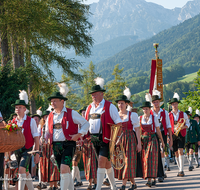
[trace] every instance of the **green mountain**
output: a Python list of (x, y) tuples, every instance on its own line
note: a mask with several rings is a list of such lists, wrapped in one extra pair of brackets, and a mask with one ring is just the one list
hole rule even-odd
[[(135, 44), (129, 47), (113, 56), (102, 62), (96, 64), (96, 71), (104, 78), (108, 81), (113, 79), (111, 74), (116, 64), (120, 64), (120, 68), (124, 67), (124, 71), (122, 75), (127, 81), (131, 82), (133, 78), (138, 76), (142, 77), (146, 79), (150, 72), (151, 63), (151, 59), (154, 59), (154, 52), (153, 43), (159, 43), (159, 47), (158, 49), (159, 53), (159, 57), (163, 60), (163, 67), (166, 68), (173, 65), (173, 73), (176, 69), (175, 65), (179, 65), (179, 67), (183, 67), (186, 72), (181, 75), (188, 74), (194, 72), (198, 70), (200, 66), (200, 15), (198, 15), (193, 18), (189, 19), (182, 23), (167, 30), (163, 31), (149, 39)], [(167, 83), (175, 81), (172, 80), (168, 79)], [(147, 89), (145, 85), (143, 90)], [(142, 81), (139, 82), (142, 84)], [(166, 83), (165, 81), (162, 82)]]

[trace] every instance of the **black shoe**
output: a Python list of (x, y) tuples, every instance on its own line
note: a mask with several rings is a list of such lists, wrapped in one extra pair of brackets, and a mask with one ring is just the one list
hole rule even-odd
[(167, 171), (171, 171), (169, 167), (167, 167)]
[(167, 178), (167, 175), (165, 173), (163, 177), (166, 178)]
[(120, 190), (125, 190), (126, 186), (124, 185), (123, 184), (120, 188)]
[(81, 182), (77, 182), (74, 186), (76, 187), (81, 186), (83, 185), (82, 180)]
[(58, 190), (58, 188), (57, 187), (53, 187), (53, 190)]
[(88, 185), (87, 190), (92, 190), (92, 185)]
[(36, 188), (41, 189), (46, 189), (48, 187), (43, 183), (39, 183)]
[(193, 171), (193, 169), (191, 165), (189, 168), (189, 171)]
[(192, 169), (194, 169), (194, 166), (192, 166)]
[(200, 165), (199, 164), (195, 167), (198, 168), (199, 168)]
[(155, 186), (156, 184), (156, 179), (154, 179), (151, 184), (153, 185), (151, 186)]
[(60, 186), (60, 181), (59, 182), (58, 180), (57, 185)]
[(146, 186), (151, 187), (152, 185), (152, 183), (148, 181), (146, 184)]
[(127, 190), (132, 190), (137, 189), (137, 185), (136, 184), (134, 185), (135, 184), (131, 184), (129, 189)]
[(183, 171), (179, 172), (178, 172), (177, 176), (180, 177), (184, 177), (184, 175), (185, 175)]
[(162, 177), (158, 177), (158, 181), (161, 182), (165, 181), (164, 180), (164, 178)]
[(92, 187), (92, 189), (96, 189), (97, 184), (94, 184)]
[(109, 186), (110, 186), (110, 182), (109, 182), (108, 178), (106, 178), (103, 183), (104, 185)]

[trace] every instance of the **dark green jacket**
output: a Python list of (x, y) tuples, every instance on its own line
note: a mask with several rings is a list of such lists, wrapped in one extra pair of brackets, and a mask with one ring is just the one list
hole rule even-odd
[(199, 126), (195, 120), (189, 119), (190, 125), (191, 126), (187, 129), (186, 142), (186, 143), (190, 142), (188, 143), (194, 143), (200, 141), (200, 133)]

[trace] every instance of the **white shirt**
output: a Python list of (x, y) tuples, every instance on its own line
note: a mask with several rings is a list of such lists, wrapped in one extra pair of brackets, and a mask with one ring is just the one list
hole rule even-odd
[[(130, 119), (131, 117), (131, 122), (133, 126), (133, 130), (135, 131), (134, 127), (135, 128), (140, 127), (138, 116), (138, 114), (134, 112), (131, 112), (131, 116)], [(127, 113), (127, 117), (122, 120), (122, 122), (128, 122), (129, 120), (129, 110)]]
[[(82, 135), (86, 135), (88, 131), (89, 127), (89, 123), (77, 112), (73, 110), (72, 111), (72, 119), (74, 123), (79, 125), (78, 129), (78, 133), (81, 133)], [(53, 129), (53, 141), (64, 141), (66, 140), (65, 136), (63, 132), (63, 131), (62, 127), (61, 129)], [(61, 123), (64, 115), (64, 112), (68, 112), (67, 111), (66, 107), (63, 107), (62, 111), (59, 114), (55, 112), (55, 109), (53, 112), (53, 124), (60, 123)], [(49, 132), (48, 121), (49, 117), (48, 117), (45, 124), (45, 136), (46, 140), (49, 134)], [(67, 124), (68, 126), (68, 121)], [(66, 127), (68, 127), (67, 125)]]
[[(96, 120), (90, 119), (89, 120), (90, 126), (89, 131), (92, 135), (93, 134), (99, 133), (101, 121), (100, 119), (94, 119)], [(117, 106), (114, 106), (111, 102), (110, 106), (109, 111), (111, 117), (115, 124), (119, 123), (123, 122), (122, 121), (118, 113), (118, 111), (116, 107)], [(91, 107), (89, 115), (90, 114), (96, 113), (100, 114), (104, 113), (103, 108), (104, 108), (105, 100), (103, 99), (99, 104), (98, 108), (97, 106), (96, 108), (94, 103), (91, 103)]]
[[(168, 112), (165, 110), (165, 118), (167, 130), (169, 128), (171, 128), (171, 125)], [(161, 107), (158, 113), (158, 114), (155, 112), (153, 108), (152, 107), (153, 114), (154, 116), (161, 120), (160, 115), (160, 114), (163, 110), (162, 111)], [(162, 132), (164, 129), (165, 128), (162, 128)], [(160, 125), (161, 127), (161, 123), (159, 123)]]
[[(189, 128), (190, 124), (188, 117), (186, 113), (184, 113), (184, 118), (186, 121), (185, 125)], [(180, 110), (178, 110), (177, 114), (176, 114), (171, 111), (172, 112), (174, 117), (174, 121), (178, 121), (179, 117)]]
[[(31, 131), (31, 135), (32, 133), (33, 138), (39, 136), (36, 122), (32, 117), (31, 120), (30, 125)], [(19, 121), (16, 117), (17, 124), (19, 127), (23, 127), (22, 126), (24, 122), (27, 118), (27, 117), (26, 113), (23, 118), (20, 120)], [(22, 129), (22, 134), (24, 131), (24, 129)]]
[(3, 119), (1, 112), (0, 113), (0, 117), (2, 117)]
[(39, 138), (41, 135), (41, 125), (39, 124), (37, 129), (38, 129)]
[[(144, 115), (143, 115), (141, 120), (141, 124), (148, 125), (152, 125), (152, 129), (153, 131), (153, 126), (152, 115), (150, 115), (149, 120), (146, 122), (144, 118)], [(160, 125), (157, 117), (154, 117), (155, 129), (154, 133), (155, 131), (156, 133), (156, 127), (160, 127)]]

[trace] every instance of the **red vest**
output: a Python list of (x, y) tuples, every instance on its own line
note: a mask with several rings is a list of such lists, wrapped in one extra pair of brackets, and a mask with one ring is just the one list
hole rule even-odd
[[(170, 112), (169, 115), (171, 125), (172, 129), (172, 134), (174, 134), (174, 117), (172, 112)], [(178, 121), (182, 118), (184, 118), (184, 114), (181, 110), (179, 113), (179, 116)], [(180, 131), (181, 134), (184, 138), (186, 135), (186, 129), (184, 129)]]
[(131, 120), (131, 113), (129, 110), (129, 115), (128, 116), (129, 120), (126, 122), (122, 122), (122, 129), (129, 130), (133, 130), (133, 126)]
[[(27, 117), (22, 126), (22, 127), (24, 130), (23, 134), (25, 137), (26, 142), (25, 144), (25, 148), (27, 149), (31, 148), (34, 144), (34, 139), (31, 132), (31, 126), (30, 128), (31, 122), (31, 117), (27, 116), (25, 117)], [(16, 118), (12, 120), (14, 121), (13, 122), (17, 123), (16, 122)]]
[[(66, 108), (67, 110), (67, 112), (64, 112), (63, 118), (61, 123), (62, 125), (63, 132), (66, 139), (70, 141), (71, 139), (70, 135), (73, 135), (78, 133), (78, 124), (76, 124), (73, 122), (72, 115), (72, 109)], [(50, 144), (52, 144), (53, 140), (53, 124), (54, 126), (53, 119), (53, 112), (51, 112), (48, 117), (48, 125), (50, 137)]]
[[(152, 114), (152, 124), (149, 125), (152, 125), (153, 123), (153, 130), (152, 128), (148, 131), (147, 132), (155, 133), (155, 126), (154, 117)], [(146, 128), (143, 128), (143, 126), (141, 122), (142, 118), (142, 116), (140, 116), (140, 124), (142, 132), (142, 133), (145, 132), (146, 132)], [(148, 124), (147, 123), (147, 125), (148, 125)], [(145, 126), (146, 126), (146, 125), (145, 124)]]
[[(163, 126), (165, 135), (167, 135), (168, 129), (167, 131), (166, 122), (166, 116), (165, 111), (166, 110), (162, 109), (163, 110), (160, 114), (160, 119), (162, 116), (162, 121), (161, 121)], [(153, 115), (153, 111), (151, 109), (150, 114)]]
[[(110, 139), (110, 135), (111, 131), (110, 126), (108, 123), (114, 124), (114, 123), (110, 115), (110, 111), (109, 110), (111, 103), (109, 101), (105, 100), (104, 107), (103, 106), (104, 113), (102, 114), (100, 120), (101, 118), (102, 128), (102, 132), (103, 142), (108, 143), (109, 143), (109, 141), (104, 139), (105, 136), (107, 138)], [(86, 115), (85, 117), (87, 121), (89, 118), (90, 108), (91, 110), (92, 105), (90, 104), (87, 109), (86, 111)]]

